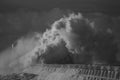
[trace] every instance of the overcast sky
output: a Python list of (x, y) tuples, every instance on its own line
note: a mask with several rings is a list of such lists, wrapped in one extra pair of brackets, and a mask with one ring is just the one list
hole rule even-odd
[[(12, 11), (19, 8), (28, 8), (38, 10), (42, 12), (44, 11), (48, 11), (48, 14), (51, 16), (49, 13), (53, 8), (68, 9), (75, 11), (84, 12), (99, 12), (115, 15), (119, 15), (120, 13), (120, 8), (119, 10), (120, 4), (119, 0), (0, 0), (0, 14), (1, 12), (5, 12), (8, 11), (6, 12)], [(6, 48), (6, 44), (7, 46), (9, 42), (10, 44), (13, 39), (14, 37), (16, 40), (16, 36), (20, 35), (22, 33), (18, 34), (9, 34), (15, 32), (12, 29), (14, 28), (9, 28), (9, 26), (11, 25), (7, 24), (7, 18), (5, 18), (5, 15), (2, 19), (1, 17), (0, 26), (0, 30), (4, 29), (6, 30), (3, 30), (0, 34), (0, 50), (5, 46)], [(25, 29), (23, 30), (28, 30), (28, 28), (24, 28), (21, 30)], [(58, 14), (62, 14), (59, 12), (58, 10)], [(10, 40), (11, 38), (12, 40)], [(22, 32), (23, 34), (23, 31)], [(8, 33), (9, 32), (11, 33)]]
[(78, 11), (84, 11), (88, 12), (97, 11), (102, 12), (100, 11), (105, 12), (109, 12), (107, 13), (111, 12), (111, 14), (120, 14), (120, 8), (119, 10), (120, 4), (119, 6), (120, 2), (119, 0), (0, 0), (1, 1), (0, 4), (1, 4), (0, 6), (0, 10), (3, 11), (8, 10), (12, 10), (12, 9), (20, 7), (25, 8), (31, 8), (41, 10), (43, 11), (44, 9), (44, 11), (49, 9), (56, 8), (70, 9)]
[[(0, 51), (4, 50), (9, 47), (18, 39), (22, 36), (26, 35), (26, 33), (31, 32), (37, 31), (41, 32), (43, 29), (44, 27), (46, 30), (46, 26), (48, 27), (50, 21), (60, 18), (60, 17), (65, 11), (62, 9), (67, 9), (75, 11), (84, 12), (98, 12), (120, 16), (120, 1), (118, 0), (0, 0)], [(102, 18), (104, 17), (100, 16), (100, 19), (95, 18), (97, 26), (97, 27), (101, 26), (103, 27), (107, 25), (110, 26), (108, 25), (114, 24), (110, 22), (112, 21), (111, 19), (107, 17), (107, 18)], [(17, 12), (12, 14), (11, 13), (5, 14), (3, 13), (2, 15), (2, 12), (10, 12), (19, 8), (27, 8), (42, 11), (40, 12), (33, 13), (31, 12), (27, 12), (29, 13), (23, 11), (23, 15), (22, 13), (18, 11), (18, 14)], [(115, 28), (116, 32), (117, 30), (116, 34), (118, 35), (119, 30), (118, 28)], [(57, 10), (52, 9), (55, 8), (61, 8)], [(102, 55), (104, 56), (104, 54), (100, 54), (100, 56)], [(78, 31), (79, 33), (79, 28), (76, 32)], [(77, 41), (72, 41), (74, 42), (79, 42)], [(105, 21), (103, 20), (105, 19)], [(73, 40), (69, 40), (71, 41)], [(74, 43), (76, 44), (78, 43)], [(106, 59), (107, 57), (105, 57)], [(29, 14), (30, 13), (32, 14)], [(111, 20), (108, 20), (109, 19)], [(108, 53), (107, 55), (108, 56)], [(105, 55), (106, 56), (106, 54)]]

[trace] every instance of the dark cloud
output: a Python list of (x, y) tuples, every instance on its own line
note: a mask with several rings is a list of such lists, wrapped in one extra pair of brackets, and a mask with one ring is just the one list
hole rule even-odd
[[(98, 63), (102, 63), (115, 64), (117, 60), (116, 57), (117, 54), (119, 49), (118, 46), (118, 42), (115, 42), (116, 38), (115, 39), (115, 35), (112, 29), (113, 29), (115, 25), (114, 26), (111, 18), (110, 20), (110, 17), (102, 15), (99, 16), (103, 16), (98, 18), (96, 16), (95, 20), (94, 18), (91, 18), (91, 23), (86, 23), (86, 21), (84, 21), (84, 19), (77, 22), (76, 24), (73, 19), (73, 23), (71, 22), (72, 24), (71, 25), (73, 28), (73, 33), (74, 33), (80, 37), (72, 43), (78, 43), (75, 45), (79, 45), (78, 41), (79, 42), (81, 43), (80, 45), (84, 47), (84, 51), (86, 52), (83, 52), (84, 57), (83, 62), (87, 60), (88, 59), (87, 56), (92, 57), (91, 60), (91, 62), (94, 63), (94, 61)], [(90, 60), (88, 60), (88, 64), (89, 62)], [(81, 57), (79, 58), (83, 59)], [(81, 56), (83, 55), (79, 55)], [(108, 56), (109, 54), (109, 58)]]
[[(55, 47), (49, 47), (45, 54), (44, 54), (41, 56), (39, 57), (44, 59), (44, 63), (49, 64), (73, 64), (73, 60), (72, 55), (67, 49), (65, 46), (65, 44), (63, 41), (62, 43)], [(39, 61), (39, 58), (38, 59)], [(38, 63), (39, 63), (39, 62), (38, 61)]]
[[(80, 63), (87, 64), (106, 64), (117, 65), (119, 61), (116, 56), (119, 53), (118, 42), (116, 42), (117, 37), (116, 39), (115, 35), (116, 35), (113, 29), (114, 27), (115, 26), (113, 20), (112, 22), (112, 17), (107, 16), (100, 14), (96, 14), (96, 18), (95, 15), (95, 13), (93, 17), (92, 15), (90, 19), (89, 17), (87, 18), (81, 17), (80, 20), (74, 20), (74, 19), (70, 21), (72, 30), (70, 34), (68, 29), (69, 27), (65, 25), (64, 20), (59, 22), (58, 20), (57, 24), (59, 25), (54, 25), (55, 27), (59, 26), (58, 29), (63, 29), (63, 33), (61, 30), (62, 37), (63, 36), (67, 38), (64, 38), (69, 40), (64, 42), (68, 45), (64, 47), (68, 47), (65, 49), (68, 49), (69, 53), (67, 52), (63, 55), (62, 54), (63, 59), (67, 53), (69, 54), (72, 53), (79, 53), (77, 54), (72, 54), (68, 56), (71, 57), (72, 61), (71, 63), (82, 64)], [(50, 52), (49, 50), (47, 54), (46, 53), (47, 58), (43, 57), (45, 60), (46, 61), (47, 61), (48, 58), (48, 61), (53, 60), (51, 63), (56, 63), (53, 61), (58, 61), (54, 58), (53, 58), (54, 56), (59, 60), (61, 60), (60, 57), (56, 55), (61, 53), (57, 52), (56, 51), (54, 55), (53, 52), (54, 54), (54, 49), (58, 51), (60, 49), (62, 53), (61, 54), (63, 53), (64, 49), (63, 50), (60, 46), (56, 46), (60, 48), (58, 50), (56, 47), (52, 48), (50, 48)], [(64, 29), (66, 29), (68, 30), (68, 34), (67, 32), (64, 32)], [(83, 50), (81, 53), (81, 49), (83, 48)], [(78, 15), (77, 18), (79, 17)], [(59, 57), (59, 59), (57, 58), (58, 57)], [(108, 56), (109, 54), (109, 58)]]

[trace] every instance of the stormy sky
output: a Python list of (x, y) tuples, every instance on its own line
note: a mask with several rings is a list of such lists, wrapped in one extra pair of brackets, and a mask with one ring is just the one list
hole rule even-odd
[[(120, 13), (119, 5), (120, 3), (118, 0), (0, 0), (0, 13), (4, 13), (3, 14), (16, 11), (17, 10), (20, 8), (28, 8), (32, 10), (36, 10), (40, 12), (46, 12), (47, 16), (49, 13), (49, 11), (51, 15), (52, 13), (51, 9), (52, 10), (54, 8), (59, 8), (63, 10), (66, 9), (71, 10), (77, 12), (83, 12), (87, 13), (94, 12), (101, 12), (109, 15), (118, 16)], [(18, 35), (19, 36), (29, 31), (28, 28), (24, 28), (24, 30), (22, 29), (23, 30), (17, 29), (18, 30), (14, 29), (14, 30), (5, 26), (9, 25), (10, 26), (7, 22), (6, 24), (5, 18), (9, 16), (0, 15), (3, 16), (5, 16), (1, 18), (1, 31), (0, 29), (1, 41), (0, 40), (2, 47), (0, 47), (0, 51), (1, 50), (5, 48), (6, 48), (7, 43), (8, 45), (12, 45), (10, 43), (14, 42), (14, 39), (16, 39)], [(59, 11), (57, 12), (56, 10), (55, 15), (59, 16), (58, 15), (64, 12)], [(26, 23), (25, 27), (26, 26), (32, 26)], [(12, 17), (14, 15), (13, 13)], [(28, 23), (30, 23), (29, 20)], [(10, 41), (7, 40), (10, 39)], [(17, 36), (16, 34), (17, 31)], [(48, 19), (47, 17), (46, 19)], [(43, 22), (45, 22), (44, 20)], [(6, 37), (7, 36), (9, 37)]]
[[(22, 35), (32, 31), (41, 30), (46, 27), (37, 28), (39, 27), (37, 26), (48, 26), (49, 22), (51, 22), (55, 20), (53, 19), (58, 19), (61, 15), (62, 14), (66, 13), (65, 12), (64, 10), (69, 10), (77, 12), (90, 13), (98, 12), (108, 14), (106, 15), (119, 16), (120, 12), (120, 8), (119, 10), (120, 4), (119, 6), (120, 2), (117, 0), (0, 0), (0, 45), (0, 51), (11, 45), (14, 41), (15, 40), (20, 36), (22, 36)], [(33, 10), (34, 10), (32, 13), (23, 11), (21, 10), (20, 12), (19, 9), (21, 8), (25, 9), (26, 8)], [(55, 8), (60, 8), (56, 10), (52, 10)], [(37, 12), (33, 12), (35, 11), (39, 11)], [(16, 11), (17, 9), (18, 11)]]
[(0, 10), (3, 11), (9, 11), (13, 10), (17, 8), (29, 8), (36, 9), (42, 11), (48, 10), (54, 8), (70, 9), (77, 11), (90, 12), (100, 12), (112, 14), (119, 15), (120, 11), (119, 9), (120, 5), (119, 6), (120, 2), (120, 1), (116, 0), (1, 0), (0, 3)]

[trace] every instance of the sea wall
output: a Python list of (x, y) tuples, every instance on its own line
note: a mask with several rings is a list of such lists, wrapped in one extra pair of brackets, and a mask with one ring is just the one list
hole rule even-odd
[(120, 80), (120, 67), (118, 66), (101, 65), (70, 65), (72, 64), (66, 65), (58, 65), (49, 64), (45, 65), (37, 65), (28, 69), (27, 68), (24, 72), (36, 74), (38, 74), (37, 80)]

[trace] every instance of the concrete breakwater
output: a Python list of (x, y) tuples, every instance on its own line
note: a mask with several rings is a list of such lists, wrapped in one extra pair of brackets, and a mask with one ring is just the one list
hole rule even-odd
[(46, 64), (44, 65), (37, 65), (33, 67), (26, 69), (24, 72), (30, 73), (37, 74), (39, 75), (37, 80), (120, 80), (120, 66), (116, 66), (104, 65), (88, 65), (72, 64), (59, 65), (55, 64)]

